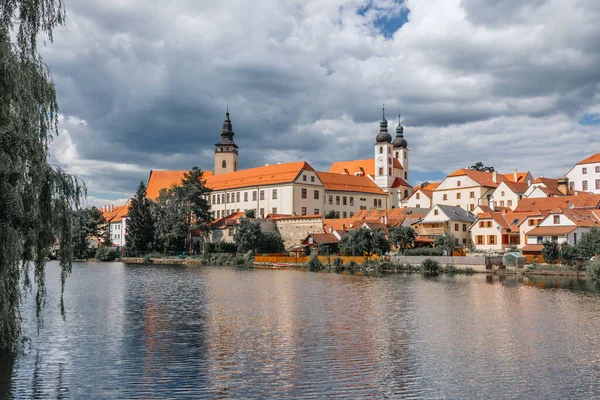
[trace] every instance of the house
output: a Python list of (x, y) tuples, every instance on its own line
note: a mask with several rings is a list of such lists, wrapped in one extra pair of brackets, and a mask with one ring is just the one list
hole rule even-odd
[(230, 243), (234, 241), (234, 235), (237, 227), (240, 225), (241, 221), (245, 216), (245, 212), (236, 212), (229, 215), (220, 218), (213, 221), (209, 224), (210, 234), (210, 241), (213, 243), (224, 242), (228, 242)]
[(414, 188), (414, 192), (408, 198), (404, 199), (401, 203), (401, 207), (406, 208), (419, 208), (430, 209), (432, 206), (433, 196), (433, 192), (440, 184), (439, 182), (429, 183), (427, 182), (422, 185)]
[(523, 219), (527, 217), (528, 213), (502, 212), (489, 211), (477, 215), (477, 219), (470, 228), (472, 247), (478, 250), (490, 250), (499, 251), (504, 250), (512, 246), (519, 246), (521, 242), (519, 224)]
[(600, 153), (597, 153), (577, 163), (566, 175), (569, 181), (569, 189), (574, 191), (579, 190), (596, 194), (600, 194)]
[(489, 199), (496, 188), (506, 179), (504, 175), (493, 172), (489, 172), (466, 169), (459, 169), (446, 177), (433, 191), (433, 206), (438, 205), (445, 205), (456, 206), (472, 212), (480, 205), (489, 205)]
[(275, 231), (279, 232), (283, 240), (285, 249), (297, 245), (303, 242), (307, 235), (315, 233), (325, 233), (323, 226), (323, 214), (315, 215), (268, 215), (261, 223), (261, 229), (264, 231)]
[(525, 183), (529, 186), (532, 182), (533, 181), (533, 177), (529, 171), (521, 172), (516, 171), (515, 169), (513, 173), (506, 174), (502, 174), (506, 179), (507, 181), (517, 183)]
[(319, 254), (325, 248), (328, 250), (324, 254), (339, 254), (339, 249), (338, 245), (340, 239), (336, 235), (329, 233), (312, 233), (307, 236), (302, 243), (309, 248), (311, 253)]
[(548, 211), (559, 208), (584, 209), (596, 209), (600, 208), (600, 194), (581, 193), (578, 195), (560, 196), (556, 196), (536, 198), (524, 198), (513, 211), (517, 212)]
[(590, 231), (591, 227), (600, 227), (600, 210), (578, 210), (567, 208), (558, 208), (549, 212), (540, 222), (537, 227), (526, 233), (526, 244), (522, 249), (524, 256), (535, 259), (539, 259), (545, 241), (554, 241), (561, 245), (565, 243), (572, 245), (576, 245), (581, 238), (582, 234)]
[(127, 224), (128, 218), (129, 200), (125, 205), (121, 206), (108, 205), (101, 208), (104, 217), (107, 222), (111, 240), (115, 246), (124, 247), (126, 244)]
[(495, 210), (495, 207), (505, 207), (511, 210), (514, 210), (523, 197), (529, 187), (527, 182), (514, 182), (510, 180), (503, 180), (492, 193), (489, 201), (491, 209)]
[(471, 242), (469, 228), (472, 225), (476, 218), (473, 214), (461, 207), (437, 204), (421, 219), (412, 225), (417, 235), (417, 242), (431, 242), (431, 240), (424, 240), (447, 234), (452, 234), (456, 236), (456, 245), (470, 246)]

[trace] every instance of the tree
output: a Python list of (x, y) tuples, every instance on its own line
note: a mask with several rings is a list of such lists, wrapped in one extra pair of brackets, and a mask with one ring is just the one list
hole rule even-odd
[(238, 253), (245, 253), (249, 251), (256, 251), (262, 238), (262, 234), (259, 222), (246, 219), (242, 219), (234, 234), (234, 241), (237, 247)]
[(89, 254), (89, 240), (93, 237), (98, 238), (100, 231), (100, 227), (104, 226), (106, 222), (102, 212), (95, 207), (85, 208), (87, 209), (76, 210), (73, 214), (73, 256), (76, 258), (88, 258)]
[(345, 237), (340, 240), (339, 245), (340, 250), (343, 254), (359, 256), (366, 255), (370, 256), (376, 249), (382, 254), (389, 252), (389, 243), (385, 238), (385, 236), (381, 230), (372, 231), (367, 228), (362, 227), (357, 230), (351, 230)]
[(495, 168), (491, 166), (486, 166), (480, 161), (474, 165), (468, 168), (472, 170), (473, 170), (489, 172), (494, 172), (495, 170)]
[(189, 215), (186, 210), (177, 200), (176, 187), (168, 189), (162, 189), (157, 200), (153, 205), (152, 209), (152, 213), (155, 223), (155, 239), (156, 247), (163, 251), (179, 251), (184, 249), (188, 231), (188, 219)]
[(127, 250), (144, 252), (152, 250), (154, 246), (155, 226), (152, 210), (152, 202), (146, 198), (146, 187), (141, 181), (134, 197), (130, 202), (128, 209), (126, 244)]
[(585, 258), (589, 260), (592, 257), (597, 254), (600, 254), (600, 231), (597, 227), (592, 227), (589, 232), (583, 233), (579, 242), (576, 247), (578, 254)]
[[(85, 186), (80, 180), (49, 164), (48, 157), (48, 145), (52, 135), (58, 133), (58, 108), (55, 89), (48, 70), (37, 52), (37, 35), (42, 32), (48, 35), (49, 41), (53, 41), (53, 29), (64, 22), (65, 13), (63, 1), (50, 0), (38, 1), (12, 0), (2, 2), (0, 9), (0, 349), (14, 349), (21, 334), (20, 302), (22, 291), (30, 288), (29, 272), (33, 264), (33, 276), (36, 283), (35, 303), (38, 327), (42, 326), (41, 312), (46, 299), (45, 280), (45, 260), (54, 244), (59, 243), (62, 288), (71, 270), (73, 211), (79, 208), (81, 199), (85, 194)], [(64, 307), (61, 288), (60, 309), (64, 316)]]
[(189, 230), (197, 230), (205, 234), (209, 232), (209, 225), (212, 220), (212, 215), (210, 212), (210, 206), (207, 199), (211, 192), (211, 190), (205, 186), (205, 181), (203, 178), (203, 171), (195, 165), (189, 172), (185, 173), (180, 185), (175, 187), (175, 200), (180, 207), (184, 208), (187, 218), (187, 225)]
[(450, 233), (445, 235), (437, 236), (434, 241), (434, 247), (439, 248), (446, 252), (446, 254), (451, 256), (453, 250), (456, 245), (456, 236)]
[(404, 226), (397, 226), (390, 228), (388, 236), (391, 243), (399, 249), (403, 253), (406, 248), (412, 246), (416, 237), (416, 232), (412, 227)]
[(245, 212), (245, 216), (248, 218), (253, 219), (255, 218), (255, 214), (254, 210), (250, 209)]
[(328, 212), (327, 212), (324, 217), (326, 219), (334, 219), (339, 218), (339, 213), (337, 213), (333, 210), (332, 210)]
[(283, 239), (279, 232), (261, 232), (261, 236), (259, 241), (260, 245), (258, 250), (262, 253), (280, 253), (284, 251), (284, 244)]
[(566, 264), (574, 260), (577, 255), (577, 251), (575, 247), (570, 245), (569, 244), (565, 242), (565, 243), (561, 244), (560, 255), (560, 259), (562, 264)]
[(559, 259), (560, 255), (560, 251), (559, 246), (557, 242), (553, 240), (547, 240), (543, 242), (543, 247), (541, 253), (544, 259), (548, 263), (552, 263)]

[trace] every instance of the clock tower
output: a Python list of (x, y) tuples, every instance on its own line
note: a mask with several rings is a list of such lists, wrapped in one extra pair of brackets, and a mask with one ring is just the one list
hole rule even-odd
[(393, 169), (393, 151), (392, 138), (388, 131), (388, 122), (385, 118), (385, 108), (383, 108), (382, 117), (380, 124), (380, 130), (376, 137), (375, 150), (375, 156), (374, 160), (375, 164), (375, 183), (386, 192), (392, 187), (395, 178)]

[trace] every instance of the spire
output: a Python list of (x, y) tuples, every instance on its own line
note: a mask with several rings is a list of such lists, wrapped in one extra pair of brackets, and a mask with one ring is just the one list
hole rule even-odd
[(402, 114), (398, 113), (398, 124), (396, 128), (396, 136), (401, 137), (403, 137), (403, 130), (404, 130), (402, 125), (401, 124), (401, 115)]
[(404, 130), (403, 126), (401, 124), (401, 115), (402, 114), (398, 113), (398, 124), (396, 128), (396, 136), (392, 143), (395, 149), (396, 148), (402, 147), (407, 148), (407, 142), (404, 138), (403, 132)]
[(379, 133), (376, 138), (377, 143), (389, 142), (388, 143), (392, 140), (391, 136), (388, 132), (388, 122), (385, 118), (385, 104), (383, 104), (382, 111), (382, 118), (380, 122), (380, 129)]
[(229, 146), (237, 148), (233, 139), (234, 135), (235, 135), (232, 129), (232, 123), (231, 123), (229, 111), (227, 105), (226, 112), (226, 117), (222, 124), (222, 128), (220, 134), (221, 138), (220, 142), (215, 145), (219, 146)]

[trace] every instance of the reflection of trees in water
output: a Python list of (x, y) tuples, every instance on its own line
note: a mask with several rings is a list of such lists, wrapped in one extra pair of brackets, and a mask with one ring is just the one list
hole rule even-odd
[(579, 292), (585, 292), (600, 293), (600, 286), (589, 280), (583, 277), (547, 275), (494, 275), (488, 274), (485, 279), (486, 283), (491, 285), (500, 284), (506, 286), (515, 286), (522, 285), (542, 289), (561, 289)]
[(2, 351), (0, 353), (0, 398), (10, 398), (11, 387), (12, 383), (14, 360), (15, 358), (13, 353)]

